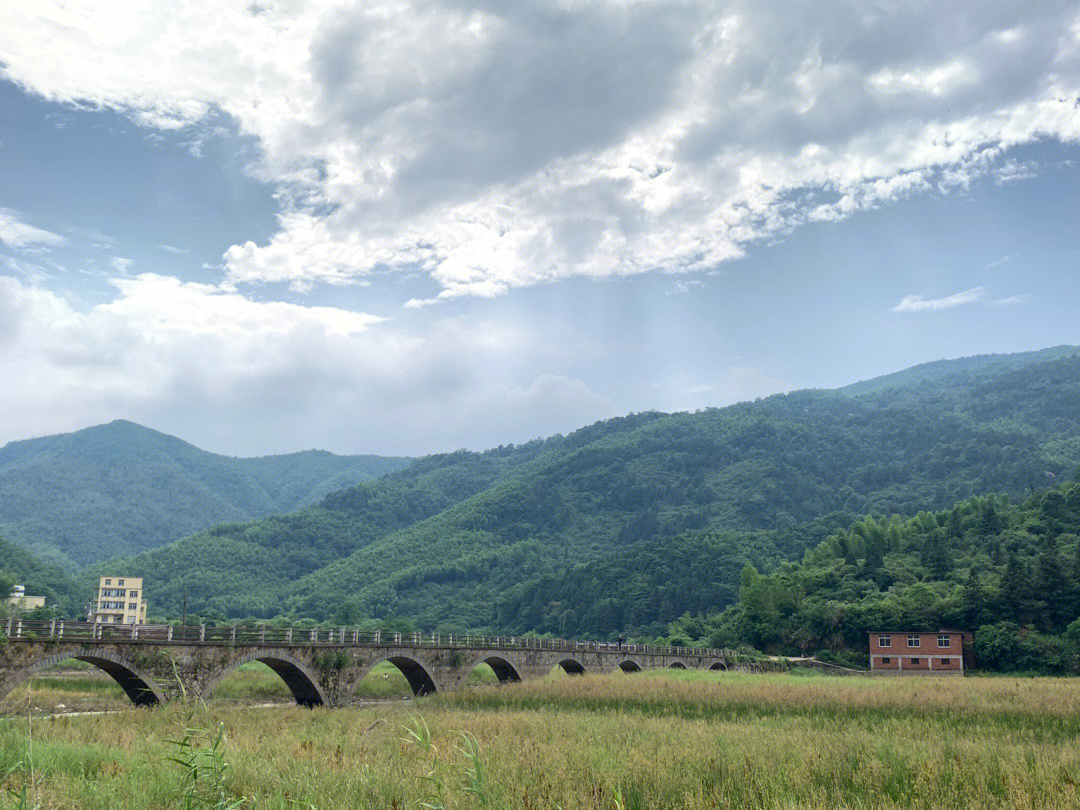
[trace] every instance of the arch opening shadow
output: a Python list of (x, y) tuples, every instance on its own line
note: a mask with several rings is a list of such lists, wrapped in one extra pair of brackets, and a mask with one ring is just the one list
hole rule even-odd
[(418, 662), (408, 657), (396, 656), (386, 659), (400, 670), (407, 680), (414, 695), (418, 697), (433, 693), (437, 690), (434, 681), (425, 668)]
[(642, 671), (642, 667), (637, 662), (628, 659), (620, 662), (619, 667), (624, 673), (633, 673)]
[(238, 666), (214, 682), (209, 695), (212, 699), (270, 702), (294, 699), (294, 695), (282, 679), (268, 666), (257, 660), (252, 660)]
[(681, 662), (676, 661), (671, 663), (668, 668), (679, 669), (685, 670), (686, 668), (685, 664)]
[(493, 655), (476, 662), (473, 668), (474, 669), (481, 664), (487, 664), (494, 672), (500, 684), (521, 681), (521, 676), (513, 665), (503, 657)]
[(718, 661), (710, 665), (710, 670), (715, 671), (727, 671), (728, 667), (724, 662)]
[(253, 659), (264, 664), (276, 673), (286, 685), (299, 706), (310, 707), (322, 705), (324, 700), (317, 686), (309, 676), (298, 666), (294, 663), (284, 659), (266, 656)]
[(586, 670), (580, 662), (574, 659), (564, 659), (557, 664), (567, 675), (582, 675), (586, 674)]
[(128, 698), (137, 706), (153, 706), (163, 702), (163, 698), (157, 686), (150, 678), (139, 673), (133, 665), (110, 653), (98, 655), (88, 654), (57, 654), (38, 661), (25, 669), (12, 681), (7, 686), (0, 698), (31, 677), (41, 674), (65, 661), (75, 660), (90, 664), (108, 675), (117, 683)]

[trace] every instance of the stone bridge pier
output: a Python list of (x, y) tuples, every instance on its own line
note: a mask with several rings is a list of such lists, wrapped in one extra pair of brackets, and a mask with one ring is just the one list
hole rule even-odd
[(136, 705), (153, 705), (185, 696), (207, 699), (218, 682), (247, 662), (259, 661), (270, 667), (287, 685), (298, 704), (308, 706), (342, 706), (352, 702), (358, 683), (377, 665), (388, 661), (400, 670), (417, 696), (463, 688), (471, 672), (481, 664), (488, 664), (502, 683), (542, 678), (558, 666), (569, 674), (631, 672), (660, 668), (726, 669), (731, 658), (725, 651), (539, 639), (330, 630), (225, 627), (114, 627), (60, 622), (8, 623), (6, 643), (0, 644), (0, 699), (27, 678), (69, 659), (86, 661), (112, 676)]

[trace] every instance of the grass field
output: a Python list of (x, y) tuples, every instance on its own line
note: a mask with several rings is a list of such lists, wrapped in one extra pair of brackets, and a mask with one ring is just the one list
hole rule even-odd
[[(257, 808), (558, 808), (897, 808), (1080, 807), (1080, 681), (1063, 679), (880, 679), (816, 676), (671, 672), (563, 678), (346, 709), (246, 708), (215, 700), (203, 705), (51, 719), (0, 718), (0, 771), (5, 791), (25, 791), (27, 808), (182, 808), (182, 790), (199, 799), (190, 807), (226, 807), (235, 798)], [(194, 785), (183, 780), (193, 772), (167, 759), (180, 753), (180, 759), (208, 766)], [(211, 731), (195, 733), (187, 749), (171, 746), (187, 726)], [(266, 675), (255, 668), (239, 675), (245, 689)], [(214, 754), (210, 742), (219, 723), (225, 734)]]

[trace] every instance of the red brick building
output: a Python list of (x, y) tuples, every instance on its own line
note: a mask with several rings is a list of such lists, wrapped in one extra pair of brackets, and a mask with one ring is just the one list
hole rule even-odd
[(870, 668), (872, 673), (900, 675), (915, 674), (949, 674), (964, 675), (964, 632), (951, 630), (941, 630), (934, 632), (913, 632), (881, 631), (869, 633)]

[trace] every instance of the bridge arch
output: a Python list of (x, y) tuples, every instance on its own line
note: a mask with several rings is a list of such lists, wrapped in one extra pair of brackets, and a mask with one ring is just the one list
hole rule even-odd
[(644, 670), (639, 663), (633, 659), (629, 658), (619, 661), (619, 667), (623, 672), (628, 673), (640, 672)]
[(675, 660), (668, 663), (667, 668), (681, 669), (683, 670), (687, 669), (686, 663), (680, 660)]
[(567, 675), (581, 675), (586, 674), (586, 669), (582, 662), (576, 657), (571, 656), (562, 659), (557, 664)]
[(437, 692), (437, 687), (433, 677), (421, 661), (411, 656), (398, 653), (384, 656), (375, 659), (363, 669), (357, 681), (358, 684), (376, 666), (385, 661), (392, 663), (406, 678), (415, 696), (419, 697)]
[(523, 680), (517, 667), (506, 657), (498, 653), (482, 654), (472, 661), (466, 669), (466, 678), (478, 666), (483, 663), (487, 663), (495, 673), (500, 683), (517, 682)]
[(57, 653), (39, 658), (16, 671), (6, 683), (0, 684), (0, 699), (25, 680), (37, 673), (49, 669), (66, 660), (77, 660), (92, 664), (113, 678), (136, 706), (150, 706), (164, 703), (165, 699), (156, 681), (132, 662), (109, 650), (102, 649), (91, 652), (73, 651)]
[(329, 702), (324, 694), (312, 672), (300, 661), (287, 653), (279, 651), (255, 651), (236, 658), (212, 676), (203, 686), (203, 694), (208, 697), (216, 684), (225, 677), (244, 664), (254, 661), (259, 661), (274, 671), (288, 687), (298, 705), (309, 707), (325, 705)]
[(710, 670), (719, 671), (727, 671), (728, 667), (725, 661), (718, 659), (711, 663), (709, 667)]

